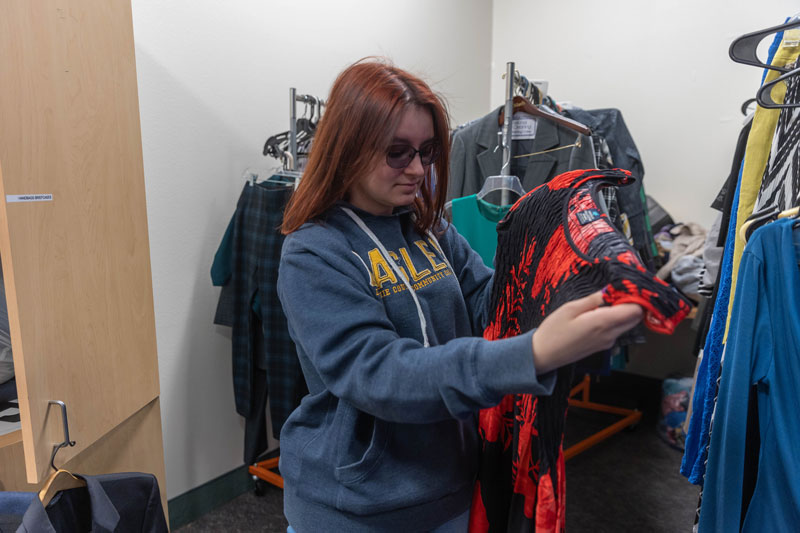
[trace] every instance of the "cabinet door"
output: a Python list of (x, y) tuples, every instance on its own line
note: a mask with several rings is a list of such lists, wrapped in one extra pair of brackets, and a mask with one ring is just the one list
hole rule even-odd
[(47, 401), (62, 400), (67, 404), (71, 437), (78, 445), (60, 450), (56, 465), (65, 463), (159, 395), (154, 316), (131, 11), (130, 1), (62, 0), (0, 0), (0, 200), (0, 255), (5, 276), (13, 350), (18, 387), (27, 479), (34, 484), (47, 474), (53, 444), (63, 440), (60, 410)]

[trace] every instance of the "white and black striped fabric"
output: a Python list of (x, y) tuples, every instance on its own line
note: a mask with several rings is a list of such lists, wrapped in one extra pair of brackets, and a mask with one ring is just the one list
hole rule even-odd
[[(762, 181), (754, 212), (767, 208), (774, 207), (784, 210), (797, 206), (800, 195), (800, 80), (797, 76), (789, 78), (786, 82), (787, 88), (784, 104), (797, 103), (799, 107), (781, 108), (769, 159)], [(796, 64), (789, 68), (796, 68)]]

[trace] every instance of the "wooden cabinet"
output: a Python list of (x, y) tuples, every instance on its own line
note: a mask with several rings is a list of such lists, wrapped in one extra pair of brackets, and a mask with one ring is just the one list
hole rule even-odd
[(63, 440), (60, 409), (47, 403), (59, 399), (67, 404), (71, 437), (77, 444), (59, 451), (55, 464), (87, 474), (126, 470), (153, 472), (158, 478), (163, 498), (166, 494), (159, 402), (158, 368), (131, 9), (129, 0), (0, 0), (0, 200), (0, 256), (4, 273), (21, 418), (21, 431), (0, 437), (0, 490), (30, 490), (48, 476), (53, 445)]

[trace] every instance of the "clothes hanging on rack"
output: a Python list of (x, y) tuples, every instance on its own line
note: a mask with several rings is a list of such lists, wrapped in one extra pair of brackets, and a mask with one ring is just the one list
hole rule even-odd
[[(132, 531), (154, 533), (164, 533), (168, 531), (157, 480), (152, 474), (134, 473), (117, 473), (94, 476), (79, 476), (86, 481), (86, 487), (61, 491), (45, 509), (38, 497), (32, 497), (16, 533), (23, 533), (90, 531)], [(0, 503), (3, 497), (0, 492)]]
[(287, 323), (277, 296), (277, 278), (280, 253), (284, 238), (279, 230), (285, 205), (294, 189), (291, 184), (268, 181), (244, 185), (235, 212), (212, 264), (212, 281), (223, 286), (214, 323), (233, 327), (232, 354), (234, 389), (237, 412), (246, 418), (245, 463), (253, 463), (258, 455), (267, 448), (265, 411), (266, 398), (268, 394), (273, 435), (277, 438), (284, 421), (307, 392), (294, 345), (289, 336)]
[[(734, 159), (737, 179), (727, 189), (727, 198), (732, 196), (728, 225), (721, 228), (721, 237), (725, 237), (723, 255), (713, 308), (704, 345), (703, 354), (697, 373), (692, 403), (693, 408), (680, 471), (691, 483), (702, 484), (705, 469), (711, 422), (723, 359), (726, 329), (738, 265), (735, 259), (739, 232), (744, 220), (752, 211), (756, 193), (760, 188), (760, 183), (746, 180), (746, 172), (763, 176), (769, 149), (777, 118), (773, 111), (758, 107), (749, 126), (749, 133), (741, 132), (738, 142), (747, 141), (740, 160)], [(780, 33), (775, 36), (769, 51), (768, 63), (778, 65), (788, 62), (786, 49), (783, 45), (784, 35)], [(750, 206), (742, 208), (741, 194), (749, 196)], [(765, 71), (762, 83), (774, 78), (772, 71)]]
[[(781, 172), (770, 175), (770, 168), (778, 170), (781, 166), (777, 151), (770, 153), (770, 148), (788, 154), (795, 151), (785, 143), (794, 136), (785, 134), (782, 141), (776, 142), (775, 136), (780, 136), (772, 120), (780, 121), (781, 116), (768, 113), (776, 111), (758, 106), (756, 110), (741, 169), (724, 252), (723, 263), (717, 288), (717, 299), (705, 345), (704, 355), (698, 370), (694, 402), (705, 400), (702, 415), (693, 415), (687, 438), (687, 446), (681, 470), (692, 482), (701, 483), (706, 472), (706, 459), (710, 454), (711, 442), (715, 440), (715, 425), (729, 423), (717, 411), (717, 397), (713, 391), (719, 392), (723, 374), (728, 373), (726, 369), (730, 346), (725, 341), (725, 334), (738, 335), (733, 330), (726, 332), (727, 322), (738, 304), (736, 296), (740, 291), (734, 289), (739, 271), (736, 264), (737, 254), (743, 250), (745, 237), (740, 229), (752, 211), (753, 190), (757, 188), (759, 193), (758, 200), (770, 197), (779, 199), (780, 195), (761, 194), (768, 190), (754, 175), (769, 181), (769, 188), (776, 184), (774, 180)], [(753, 459), (754, 447), (745, 446), (741, 501), (716, 502), (708, 507), (721, 506), (712, 512), (702, 511), (708, 515), (731, 512), (736, 516), (737, 508), (742, 511), (738, 517), (743, 525), (748, 501), (758, 488), (753, 473), (760, 458)], [(800, 30), (793, 29), (777, 33), (769, 50), (767, 63), (778, 69), (797, 58), (800, 41)], [(759, 415), (762, 407), (754, 408), (760, 395), (755, 386), (749, 390), (749, 421)], [(709, 493), (709, 488), (704, 486), (701, 493), (696, 523), (698, 527), (704, 499), (717, 498), (717, 494)], [(779, 103), (783, 102), (787, 85), (777, 86), (771, 97)], [(773, 69), (765, 69), (762, 79), (762, 86), (772, 81), (777, 75)], [(770, 488), (765, 496), (773, 499), (782, 497)], [(731, 57), (738, 62), (763, 65), (759, 60), (753, 63), (735, 58), (731, 45)], [(759, 423), (748, 422), (748, 433)], [(766, 35), (775, 28), (749, 35)], [(763, 162), (762, 175), (758, 174), (758, 164)], [(753, 58), (755, 59), (755, 44), (751, 41)], [(755, 156), (751, 157), (750, 150), (755, 147)], [(774, 206), (761, 205), (765, 211)], [(745, 201), (740, 203), (740, 195), (745, 195)], [(769, 154), (771, 163), (765, 162)]]
[[(717, 381), (721, 367), (723, 351), (723, 338), (730, 294), (731, 280), (730, 274), (733, 262), (733, 244), (736, 221), (736, 216), (731, 216), (727, 233), (714, 307), (700, 365), (695, 380), (695, 388), (693, 394), (691, 420), (684, 445), (684, 452), (680, 472), (694, 484), (701, 484), (705, 470), (705, 463), (708, 438), (717, 389)], [(739, 186), (735, 188), (732, 204), (732, 211), (734, 215), (739, 202)]]
[[(673, 288), (645, 269), (632, 247), (599, 209), (598, 200), (601, 187), (625, 185), (633, 180), (629, 171), (578, 170), (562, 174), (533, 191), (517, 202), (498, 226), (498, 245), (495, 277), (490, 304), (494, 317), (483, 333), (486, 339), (499, 339), (514, 336), (537, 327), (546, 315), (565, 303), (603, 289), (606, 305), (634, 301), (646, 309), (644, 323), (652, 330), (669, 334), (690, 311), (690, 303)], [(480, 411), (479, 428), (483, 445), (477, 484), (474, 492), (470, 531), (563, 531), (565, 527), (563, 431), (574, 364), (558, 369), (555, 387), (550, 396), (507, 395), (498, 406)]]
[(497, 224), (505, 215), (511, 206), (499, 206), (478, 198), (477, 195), (470, 195), (465, 197), (453, 199), (451, 209), (452, 223), (475, 251), (479, 253), (484, 262), (488, 267), (493, 268), (495, 252), (497, 245), (497, 233), (496, 228)]
[[(721, 212), (719, 220), (719, 229), (714, 248), (718, 250), (718, 257), (713, 265), (705, 264), (706, 272), (715, 271), (710, 282), (702, 281), (700, 291), (711, 291), (705, 304), (702, 308), (693, 352), (698, 355), (705, 345), (711, 326), (711, 320), (719, 293), (719, 287), (722, 276), (724, 255), (731, 214), (734, 209), (733, 202), (738, 183), (738, 179), (745, 151), (747, 140), (752, 124), (752, 114), (740, 131), (737, 141), (730, 172), (723, 185), (712, 203), (711, 207)], [(694, 414), (694, 409), (690, 414)]]
[(702, 257), (702, 269), (699, 276), (697, 293), (707, 299), (712, 297), (718, 276), (721, 263), (723, 248), (717, 245), (719, 238), (723, 214), (719, 213), (712, 224), (708, 232), (703, 246)]
[[(748, 139), (743, 171), (740, 181), (740, 197), (736, 215), (736, 224), (732, 270), (731, 293), (735, 293), (740, 260), (745, 243), (739, 234), (742, 225), (753, 212), (766, 168), (780, 113), (780, 109), (768, 109), (758, 106), (755, 112), (751, 133)], [(793, 63), (800, 57), (800, 30), (790, 30), (785, 33), (770, 65), (784, 67)], [(782, 85), (773, 90), (773, 99), (777, 102), (783, 102), (786, 86)], [(779, 76), (781, 72), (769, 70), (764, 79), (766, 84)], [(726, 317), (730, 317), (730, 308), (733, 299), (729, 299), (729, 306)], [(728, 327), (726, 322), (725, 338), (728, 333)]]
[[(800, 492), (796, 474), (800, 469), (800, 458), (794, 450), (800, 435), (800, 420), (796, 415), (800, 408), (796, 385), (800, 379), (800, 272), (800, 232), (794, 228), (795, 219), (786, 219), (771, 223), (756, 230), (744, 250), (731, 321), (731, 332), (728, 339), (710, 443), (699, 525), (699, 532), (732, 531), (786, 531), (795, 529), (800, 522)], [(748, 492), (743, 482), (748, 474), (756, 479)], [(745, 457), (753, 451), (758, 460), (748, 465)], [(755, 438), (748, 439), (748, 429), (755, 431)]]
[[(549, 149), (576, 143), (580, 139), (580, 146), (575, 146), (570, 149), (545, 153), (527, 158), (513, 160), (511, 174), (518, 176), (525, 190), (529, 191), (559, 174), (569, 170), (596, 167), (590, 138), (546, 119), (538, 119), (533, 141), (513, 141), (512, 153), (541, 152)], [(501, 106), (470, 125), (459, 130), (453, 135), (450, 160), (450, 176), (447, 198), (450, 200), (478, 193), (487, 177), (498, 174), (502, 166), (502, 152), (498, 135)]]
[[(764, 173), (754, 211), (759, 211), (773, 206), (782, 211), (797, 205), (800, 198), (800, 107), (781, 108), (774, 135), (768, 163)], [(786, 83), (785, 104), (800, 104), (800, 80), (796, 77), (790, 77)], [(794, 62), (793, 68), (798, 67), (798, 62)]]
[(593, 134), (603, 139), (609, 148), (614, 167), (629, 170), (637, 179), (636, 183), (617, 191), (617, 200), (620, 211), (626, 215), (630, 228), (634, 246), (645, 263), (652, 268), (654, 259), (657, 255), (648, 216), (646, 196), (644, 190), (644, 169), (641, 157), (620, 110), (612, 108), (586, 110), (573, 106), (564, 109), (564, 114), (591, 127)]

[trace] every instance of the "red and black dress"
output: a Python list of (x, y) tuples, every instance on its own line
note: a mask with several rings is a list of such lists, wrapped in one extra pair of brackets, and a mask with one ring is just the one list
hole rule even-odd
[[(492, 340), (514, 336), (537, 327), (547, 315), (563, 304), (603, 289), (605, 304), (636, 303), (645, 308), (645, 325), (655, 331), (669, 334), (690, 311), (690, 304), (679, 292), (646, 270), (632, 247), (599, 207), (599, 192), (603, 187), (630, 184), (634, 179), (627, 170), (577, 170), (560, 175), (522, 197), (498, 225), (498, 244), (495, 261), (496, 271), (491, 301), (494, 317), (484, 332), (484, 338)], [(559, 368), (553, 393), (549, 396), (508, 395), (498, 406), (480, 411), (479, 429), (482, 442), (481, 463), (470, 516), (470, 532), (559, 532), (565, 530), (565, 475), (562, 443), (568, 396), (572, 380), (573, 364)]]

